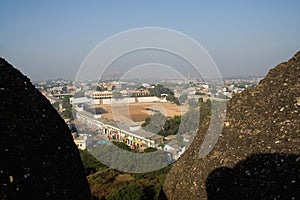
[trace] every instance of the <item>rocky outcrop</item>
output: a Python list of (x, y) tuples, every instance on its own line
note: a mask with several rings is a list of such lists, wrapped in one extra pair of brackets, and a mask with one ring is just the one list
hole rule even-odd
[(168, 175), (163, 187), (168, 199), (243, 199), (298, 199), (297, 189), (300, 185), (300, 105), (299, 101), (300, 93), (300, 51), (294, 57), (270, 70), (267, 76), (254, 88), (250, 88), (228, 101), (225, 125), (217, 143), (209, 154), (203, 158), (198, 158), (200, 148), (208, 127), (209, 120), (202, 124), (193, 142), (187, 151), (174, 165)]
[(31, 84), (30, 80), (19, 71), (5, 61), (4, 59), (0, 58), (0, 143), (0, 195), (1, 199), (90, 199), (90, 190), (85, 176), (82, 162), (77, 148), (73, 141), (68, 127), (47, 99)]

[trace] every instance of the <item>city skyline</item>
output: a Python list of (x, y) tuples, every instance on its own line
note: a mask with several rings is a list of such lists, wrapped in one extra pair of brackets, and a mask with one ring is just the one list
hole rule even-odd
[(80, 2), (76, 1), (55, 1), (51, 2), (29, 1), (24, 2), (12, 1), (2, 1), (1, 5), (0, 20), (2, 31), (0, 42), (1, 52), (0, 56), (5, 58), (33, 80), (43, 80), (55, 78), (63, 78), (73, 80), (80, 66), (85, 58), (93, 48), (106, 39), (120, 32), (141, 27), (161, 27), (175, 30), (183, 33), (191, 37), (204, 47), (215, 62), (223, 76), (264, 76), (270, 69), (283, 60), (288, 60), (294, 53), (300, 49), (300, 40), (298, 36), (300, 29), (300, 24), (298, 23), (300, 2), (296, 1), (256, 1), (246, 2), (228, 1), (224, 2), (220, 1), (207, 2), (201, 1), (190, 1), (186, 2), (172, 1), (161, 1), (141, 2), (137, 1), (123, 2), (109, 1), (111, 2), (99, 1)]

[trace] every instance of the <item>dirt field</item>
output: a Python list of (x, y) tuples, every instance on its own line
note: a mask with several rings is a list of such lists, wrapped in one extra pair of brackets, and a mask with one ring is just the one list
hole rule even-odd
[(102, 117), (105, 118), (113, 119), (117, 121), (126, 122), (124, 123), (142, 122), (150, 115), (152, 115), (159, 111), (160, 112), (166, 116), (171, 117), (175, 116), (176, 115), (182, 115), (188, 110), (188, 106), (178, 106), (178, 105), (167, 102), (165, 103), (144, 103), (124, 104), (102, 105), (98, 105), (94, 107), (101, 107), (109, 113), (102, 114)]

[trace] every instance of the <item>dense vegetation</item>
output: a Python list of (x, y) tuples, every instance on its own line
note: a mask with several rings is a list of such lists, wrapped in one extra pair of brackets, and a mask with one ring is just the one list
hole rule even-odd
[(70, 104), (70, 100), (71, 96), (64, 96), (62, 100), (62, 114), (64, 118), (71, 119), (73, 118), (72, 113), (72, 105)]
[(157, 84), (152, 87), (154, 88), (149, 88), (150, 96), (151, 96), (161, 97), (162, 94), (166, 94), (167, 95), (166, 99), (169, 101), (174, 103), (178, 105), (180, 104), (178, 98), (177, 99), (174, 95), (174, 92), (168, 88), (160, 84)]
[(150, 132), (156, 133), (163, 136), (173, 135), (177, 134), (181, 120), (181, 116), (175, 116), (172, 118), (166, 118), (162, 113), (158, 112), (151, 116), (146, 118), (144, 124), (143, 122), (142, 127), (146, 130)]
[(104, 169), (108, 168), (107, 167), (107, 166), (103, 164), (94, 157), (87, 151), (89, 150), (79, 150), (80, 152), (80, 156), (82, 160), (84, 167), (88, 174), (89, 171), (95, 171), (93, 170), (98, 171)]
[[(134, 200), (145, 199), (158, 199), (159, 194), (162, 189), (163, 183), (170, 168), (170, 166), (161, 169), (156, 171), (144, 173), (137, 173), (133, 174), (127, 173), (123, 173), (113, 169), (109, 168), (96, 159), (86, 150), (80, 150), (80, 154), (85, 168), (89, 173), (87, 174), (93, 198), (94, 200), (101, 199)], [(121, 143), (116, 143), (114, 144), (121, 148), (127, 148)], [(147, 151), (156, 151), (152, 148), (148, 148)], [(95, 171), (91, 171), (91, 168), (97, 169)]]

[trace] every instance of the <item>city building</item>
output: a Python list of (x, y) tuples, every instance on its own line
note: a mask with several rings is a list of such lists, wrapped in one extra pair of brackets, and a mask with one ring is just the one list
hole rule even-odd
[(73, 139), (75, 144), (77, 145), (78, 149), (85, 150), (87, 148), (88, 144), (88, 135), (86, 134), (80, 134), (77, 136), (76, 137), (73, 133)]
[(83, 123), (87, 125), (91, 128), (98, 131), (100, 133), (106, 135), (109, 140), (113, 140), (125, 143), (133, 149), (141, 150), (148, 147), (158, 148), (163, 142), (163, 136), (158, 135), (144, 130), (139, 126), (125, 124), (120, 122), (118, 123), (112, 120), (104, 118), (96, 118), (90, 113), (83, 111), (76, 111), (76, 119)]

